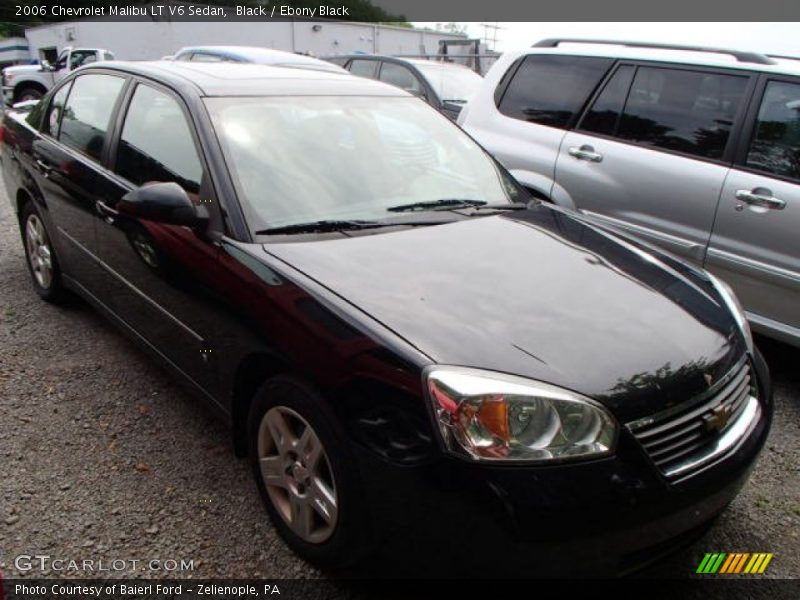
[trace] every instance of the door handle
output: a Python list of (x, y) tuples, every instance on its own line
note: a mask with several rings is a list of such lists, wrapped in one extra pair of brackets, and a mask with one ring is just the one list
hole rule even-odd
[(40, 159), (35, 159), (35, 163), (38, 169), (43, 175), (44, 177), (48, 177), (53, 169), (52, 167)]
[(765, 188), (756, 188), (752, 190), (737, 190), (735, 195), (737, 200), (741, 201), (749, 205), (754, 206), (777, 210), (783, 210), (787, 204), (784, 200), (774, 197), (771, 191)]
[(580, 160), (585, 160), (591, 162), (601, 162), (603, 158), (602, 154), (597, 153), (591, 145), (585, 144), (578, 147), (573, 146), (568, 149), (568, 153), (572, 156)]
[(101, 200), (97, 200), (95, 204), (96, 209), (99, 214), (104, 217), (109, 224), (113, 224), (114, 220), (119, 214), (116, 210), (110, 207)]

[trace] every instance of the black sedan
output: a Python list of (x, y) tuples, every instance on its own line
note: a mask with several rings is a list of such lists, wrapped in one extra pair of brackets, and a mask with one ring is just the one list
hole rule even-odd
[(324, 567), (346, 567), (393, 550), (406, 562), (430, 554), (413, 573), (443, 574), (447, 564), (480, 569), (482, 574), (623, 573), (692, 540), (723, 510), (746, 480), (767, 435), (772, 411), (768, 373), (730, 288), (707, 273), (529, 197), (488, 154), (444, 116), (398, 88), (356, 77), (276, 67), (175, 63), (111, 63), (80, 69), (55, 87), (29, 114), (8, 113), (0, 129), (3, 178), (17, 213), (35, 292), (51, 303), (77, 293), (101, 311), (230, 422), (237, 452), (248, 457), (268, 512), (283, 537), (300, 555)]

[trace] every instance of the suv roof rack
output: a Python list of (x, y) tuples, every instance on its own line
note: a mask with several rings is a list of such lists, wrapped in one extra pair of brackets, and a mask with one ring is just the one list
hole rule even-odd
[(638, 48), (673, 50), (726, 54), (732, 56), (739, 62), (743, 62), (767, 65), (777, 64), (774, 60), (767, 55), (758, 53), (710, 47), (679, 45), (660, 43), (637, 42), (617, 40), (605, 40), (574, 38), (548, 38), (535, 43), (531, 47), (554, 48), (564, 43), (614, 45)]
[(775, 54), (769, 54), (768, 57), (773, 58), (787, 60), (800, 61), (800, 56), (779, 55)]

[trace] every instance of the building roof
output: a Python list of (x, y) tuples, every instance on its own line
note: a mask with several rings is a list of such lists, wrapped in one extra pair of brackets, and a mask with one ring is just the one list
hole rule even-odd
[(376, 81), (346, 74), (306, 69), (289, 68), (248, 63), (202, 63), (167, 61), (139, 62), (111, 61), (93, 64), (87, 68), (98, 67), (129, 72), (184, 88), (191, 87), (204, 96), (241, 96), (282, 95), (383, 96), (412, 97), (408, 93), (396, 87)]

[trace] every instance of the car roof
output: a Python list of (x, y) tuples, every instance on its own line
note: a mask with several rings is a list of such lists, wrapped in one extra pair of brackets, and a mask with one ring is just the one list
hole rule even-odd
[(303, 65), (339, 72), (340, 68), (325, 61), (313, 57), (269, 48), (242, 46), (190, 46), (182, 48), (175, 53), (174, 57), (193, 52), (200, 52), (222, 56), (233, 59), (272, 65), (284, 64)]
[[(555, 47), (534, 47), (507, 52), (515, 58), (529, 54), (545, 54), (601, 57), (625, 60), (641, 60), (710, 67), (714, 67), (790, 75), (800, 75), (800, 57), (796, 58), (765, 56), (772, 64), (737, 59), (734, 54), (697, 50), (691, 50), (626, 46), (621, 42), (617, 45), (610, 43), (579, 43), (565, 42)], [(756, 53), (740, 53), (756, 56)]]
[(202, 96), (274, 96), (278, 95), (333, 96), (381, 96), (414, 97), (399, 88), (373, 80), (350, 75), (318, 70), (289, 68), (248, 63), (204, 63), (161, 61), (144, 62), (122, 61), (108, 61), (84, 67), (75, 72), (100, 69), (116, 70), (153, 79), (189, 93), (193, 92)]
[(431, 60), (423, 58), (417, 58), (393, 56), (389, 55), (371, 54), (359, 54), (341, 55), (326, 57), (326, 60), (337, 59), (342, 59), (346, 60), (355, 59), (359, 59), (382, 60), (394, 62), (410, 64), (416, 66), (433, 66), (448, 69), (448, 68), (463, 69), (475, 72), (465, 65), (452, 62), (447, 62), (439, 60)]

